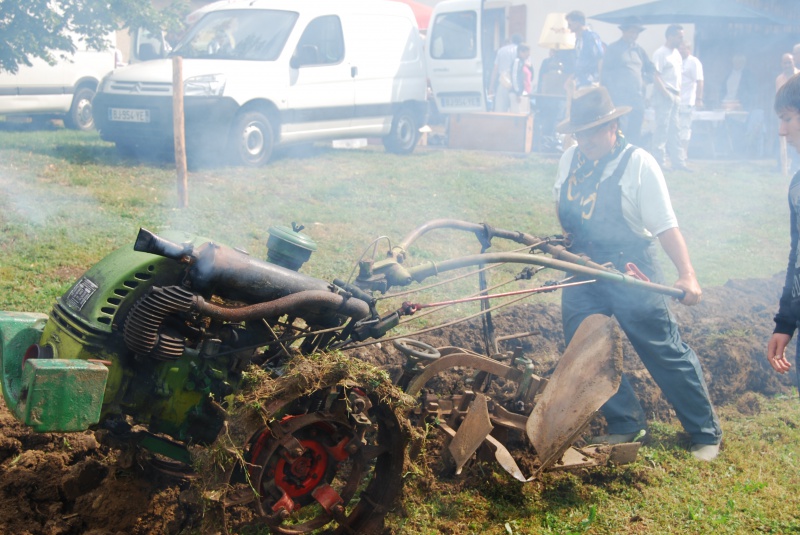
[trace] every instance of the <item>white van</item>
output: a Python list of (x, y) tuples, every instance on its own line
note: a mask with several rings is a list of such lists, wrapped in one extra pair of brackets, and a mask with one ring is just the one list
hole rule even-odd
[(58, 57), (55, 65), (50, 65), (44, 60), (36, 58), (31, 60), (31, 66), (20, 65), (17, 74), (0, 71), (0, 115), (10, 116), (51, 117), (63, 117), (66, 127), (81, 130), (89, 130), (93, 128), (92, 100), (100, 80), (115, 67), (115, 42), (112, 35), (105, 38), (110, 47), (100, 51), (87, 48), (83, 40), (75, 36), (76, 51), (74, 55), (64, 58)]
[[(426, 111), (426, 77), (423, 48), (416, 21), (408, 5), (390, 0), (254, 0), (230, 3), (207, 13), (191, 28), (170, 54), (183, 57), (185, 127), (188, 158), (217, 151), (243, 165), (258, 166), (268, 162), (275, 146), (294, 143), (360, 137), (382, 137), (387, 150), (398, 153), (413, 152)], [(122, 152), (171, 151), (173, 145), (172, 60), (168, 58), (131, 65), (117, 70), (104, 79), (94, 101), (94, 119), (103, 139), (114, 142)]]
[(433, 95), (438, 111), (444, 114), (486, 111), (485, 73), (491, 72), (492, 64), (484, 65), (484, 58), (488, 56), (483, 49), (485, 45), (492, 47), (493, 43), (483, 43), (484, 34), (482, 30), (483, 2), (479, 0), (446, 0), (434, 6), (427, 36), (427, 67)]

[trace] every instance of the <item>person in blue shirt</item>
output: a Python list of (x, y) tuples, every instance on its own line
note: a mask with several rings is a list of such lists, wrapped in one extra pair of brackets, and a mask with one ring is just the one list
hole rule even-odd
[(569, 28), (576, 36), (576, 43), (575, 47), (576, 61), (574, 75), (575, 87), (579, 88), (599, 83), (600, 75), (600, 64), (604, 54), (605, 48), (598, 34), (588, 28), (583, 11), (571, 11), (565, 16)]

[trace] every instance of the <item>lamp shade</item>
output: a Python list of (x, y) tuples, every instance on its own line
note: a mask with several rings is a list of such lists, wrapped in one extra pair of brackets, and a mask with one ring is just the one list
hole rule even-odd
[(575, 34), (568, 29), (565, 13), (549, 13), (545, 19), (541, 35), (538, 42), (539, 46), (546, 48), (558, 50), (574, 49), (575, 45)]

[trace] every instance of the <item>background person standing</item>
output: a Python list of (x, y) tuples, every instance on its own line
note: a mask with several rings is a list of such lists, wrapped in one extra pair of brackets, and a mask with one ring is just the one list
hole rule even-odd
[(654, 156), (663, 169), (666, 165), (666, 159), (669, 154), (673, 169), (688, 171), (679, 138), (678, 114), (680, 101), (680, 92), (682, 77), (682, 58), (677, 48), (683, 42), (684, 32), (682, 26), (674, 24), (667, 27), (665, 34), (666, 39), (665, 44), (657, 49), (652, 56), (656, 71), (652, 100), (655, 116), (655, 126), (652, 143)]
[(684, 42), (679, 45), (678, 49), (683, 61), (679, 111), (679, 136), (684, 161), (688, 160), (688, 149), (691, 138), (691, 129), (694, 109), (703, 107), (704, 80), (703, 67), (699, 59), (692, 55), (692, 44)]
[(645, 110), (645, 96), (644, 91), (646, 84), (653, 81), (654, 66), (644, 49), (636, 43), (638, 36), (645, 28), (635, 16), (628, 19), (618, 27), (622, 32), (621, 38), (608, 46), (602, 61), (601, 84), (606, 87), (614, 103), (621, 106), (629, 106), (631, 110), (630, 114), (620, 117), (620, 125), (628, 140), (635, 145), (642, 146), (641, 133)]
[(575, 62), (574, 77), (575, 89), (599, 83), (600, 73), (600, 64), (604, 55), (604, 47), (599, 35), (590, 29), (586, 24), (584, 12), (579, 11), (571, 11), (565, 16), (569, 28), (576, 36), (575, 52), (576, 58)]
[(532, 81), (533, 73), (529, 63), (530, 51), (530, 47), (525, 43), (520, 43), (517, 48), (517, 57), (514, 62), (511, 70), (512, 80), (510, 111), (513, 113), (530, 114), (530, 98), (532, 87)]
[(522, 41), (522, 36), (515, 33), (507, 44), (498, 49), (495, 59), (494, 66), (490, 80), (489, 92), (494, 95), (494, 100), (493, 111), (498, 112), (508, 112), (510, 107), (510, 101), (512, 85), (511, 78), (511, 70), (514, 62), (517, 56), (517, 47)]
[(764, 140), (764, 110), (757, 106), (759, 84), (757, 78), (746, 65), (747, 60), (744, 52), (735, 52), (731, 60), (731, 69), (721, 85), (720, 92), (722, 108), (730, 112), (739, 112), (726, 114), (726, 126), (730, 137), (732, 156), (739, 157), (759, 157), (763, 156)]

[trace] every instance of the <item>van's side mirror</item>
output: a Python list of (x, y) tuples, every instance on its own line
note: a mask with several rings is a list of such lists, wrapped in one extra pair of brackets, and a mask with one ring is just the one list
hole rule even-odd
[(305, 65), (312, 65), (320, 63), (319, 50), (315, 45), (301, 45), (296, 51), (290, 61), (290, 66), (295, 69)]

